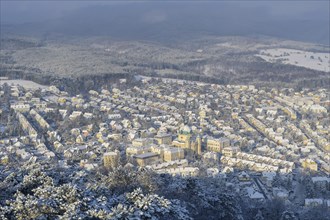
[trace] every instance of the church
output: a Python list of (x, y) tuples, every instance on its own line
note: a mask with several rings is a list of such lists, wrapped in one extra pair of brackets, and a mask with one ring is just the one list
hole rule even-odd
[(186, 125), (184, 127), (179, 130), (177, 139), (173, 140), (172, 145), (179, 148), (185, 149), (189, 149), (198, 154), (199, 155), (201, 155), (202, 151), (202, 141), (200, 135), (196, 135), (192, 132), (190, 127)]

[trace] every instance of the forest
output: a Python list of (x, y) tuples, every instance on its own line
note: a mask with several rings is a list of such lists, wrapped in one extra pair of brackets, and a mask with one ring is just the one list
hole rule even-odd
[[(0, 213), (1, 219), (229, 219), (265, 219), (269, 220), (276, 219), (286, 220), (303, 219), (328, 219), (326, 207), (314, 207), (304, 210), (304, 213), (297, 213), (298, 209), (293, 203), (289, 205), (278, 199), (262, 202), (255, 202), (241, 196), (230, 187), (223, 179), (204, 176), (194, 177), (181, 177), (155, 173), (151, 170), (144, 168), (135, 168), (127, 165), (109, 170), (103, 167), (93, 171), (89, 171), (76, 167), (64, 167), (50, 163), (42, 164), (29, 161), (22, 166), (7, 171), (1, 166), (0, 185)], [(301, 176), (302, 181), (308, 181), (308, 177)]]

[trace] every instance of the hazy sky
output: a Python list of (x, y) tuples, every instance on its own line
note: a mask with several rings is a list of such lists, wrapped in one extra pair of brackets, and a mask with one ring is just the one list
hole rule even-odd
[[(250, 35), (273, 35), (279, 37), (319, 42), (328, 44), (330, 19), (330, 0), (322, 1), (318, 0), (302, 1), (295, 0), (285, 1), (185, 1), (88, 1), (46, 1), (1, 1), (1, 25), (9, 25), (40, 23), (44, 31), (48, 33), (70, 33), (98, 35), (98, 34), (109, 35), (118, 34), (118, 36), (140, 36), (145, 38), (139, 30), (154, 36), (164, 36), (168, 32), (180, 34), (190, 34), (196, 32), (211, 34)], [(25, 31), (36, 27), (24, 25)]]
[[(56, 1), (34, 1), (30, 0), (20, 1), (16, 1), (1, 0), (1, 23), (4, 24), (31, 22), (58, 18), (81, 8), (87, 8), (92, 6), (105, 5), (111, 5), (126, 4), (128, 9), (135, 4), (142, 4), (140, 5), (151, 3), (147, 1), (139, 1), (135, 2), (131, 1), (69, 1), (62, 0)], [(310, 1), (237, 1), (233, 2), (229, 1), (172, 1), (167, 4), (173, 4), (183, 2), (188, 5), (199, 4), (221, 6), (221, 4), (230, 4), (235, 5), (238, 7), (244, 7), (248, 10), (259, 7), (267, 8), (272, 15), (282, 17), (280, 16), (291, 17), (302, 17), (312, 13), (316, 16), (329, 16), (329, 1), (312, 0)], [(159, 1), (159, 8), (161, 11), (161, 8), (166, 1)]]

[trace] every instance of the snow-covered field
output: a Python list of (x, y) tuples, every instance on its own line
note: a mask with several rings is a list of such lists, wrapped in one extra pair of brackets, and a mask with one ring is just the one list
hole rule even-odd
[(33, 81), (25, 80), (0, 80), (0, 85), (7, 83), (9, 85), (19, 85), (25, 88), (30, 89), (46, 88), (47, 86), (42, 85), (34, 82)]
[(321, 71), (330, 72), (330, 54), (328, 53), (321, 53), (298, 50), (283, 48), (277, 48), (275, 49), (271, 49), (261, 50), (256, 56), (260, 57), (265, 60), (269, 62), (280, 62), (285, 64), (289, 64), (303, 67), (307, 68)]

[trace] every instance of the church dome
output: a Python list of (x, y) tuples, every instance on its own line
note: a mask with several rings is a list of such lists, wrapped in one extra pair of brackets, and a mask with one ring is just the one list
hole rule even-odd
[(187, 133), (191, 133), (191, 128), (187, 125), (185, 125), (181, 130), (182, 132)]

